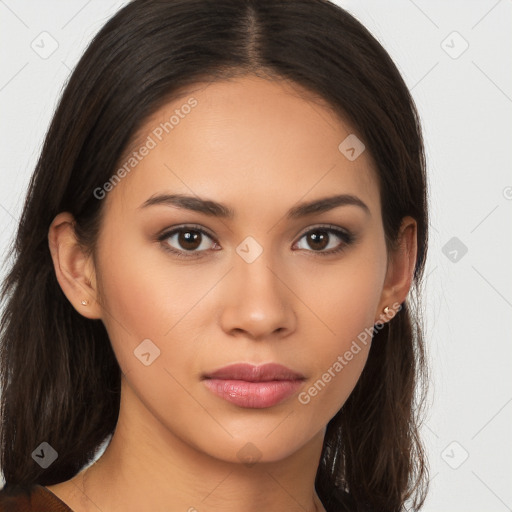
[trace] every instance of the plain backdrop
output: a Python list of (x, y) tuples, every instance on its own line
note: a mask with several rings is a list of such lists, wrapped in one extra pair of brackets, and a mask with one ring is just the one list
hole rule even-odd
[[(422, 117), (428, 161), (431, 227), (425, 286), (426, 332), (432, 376), (429, 412), (423, 431), (430, 461), (431, 489), (424, 511), (501, 512), (512, 509), (512, 385), (512, 343), (510, 327), (512, 308), (512, 158), (510, 149), (512, 142), (512, 0), (392, 0), (346, 0), (337, 3), (351, 12), (376, 36), (394, 59), (413, 95)], [(33, 170), (57, 100), (70, 73), (95, 33), (125, 2), (101, 0), (0, 0), (0, 39), (2, 59), (0, 70), (0, 251), (3, 257), (17, 224), (29, 179)], [(2, 266), (0, 280), (6, 274)]]

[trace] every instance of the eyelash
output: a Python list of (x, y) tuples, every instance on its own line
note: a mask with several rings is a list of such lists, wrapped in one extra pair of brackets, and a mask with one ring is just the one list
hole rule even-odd
[[(217, 242), (212, 235), (199, 226), (195, 225), (185, 225), (165, 232), (158, 236), (158, 241), (161, 242), (163, 249), (171, 253), (178, 258), (197, 258), (202, 257), (200, 253), (208, 251), (181, 251), (173, 248), (164, 242), (176, 233), (191, 231), (198, 232)], [(318, 231), (323, 231), (339, 237), (342, 241), (338, 248), (325, 251), (308, 251), (320, 256), (328, 256), (340, 253), (355, 241), (355, 235), (349, 231), (330, 225), (316, 226), (301, 234), (299, 240), (310, 233)]]

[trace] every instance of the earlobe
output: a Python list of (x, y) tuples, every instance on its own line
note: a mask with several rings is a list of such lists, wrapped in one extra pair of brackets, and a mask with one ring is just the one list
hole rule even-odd
[(88, 318), (95, 319), (101, 318), (101, 310), (97, 298), (94, 267), (92, 257), (86, 253), (77, 240), (74, 229), (74, 218), (69, 212), (61, 212), (54, 219), (49, 229), (48, 240), (57, 280), (63, 292), (76, 310), (82, 315)]
[(403, 219), (400, 229), (396, 248), (389, 254), (388, 266), (385, 280), (377, 312), (380, 313), (386, 306), (394, 312), (391, 316), (383, 314), (377, 314), (376, 322), (385, 322), (390, 320), (396, 313), (406, 298), (411, 287), (415, 269), (417, 256), (417, 223), (413, 218), (408, 216)]

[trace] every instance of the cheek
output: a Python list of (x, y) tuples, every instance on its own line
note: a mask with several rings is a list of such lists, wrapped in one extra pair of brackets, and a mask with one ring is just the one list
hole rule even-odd
[(357, 383), (366, 362), (371, 343), (376, 310), (379, 302), (385, 275), (385, 267), (386, 255), (383, 247), (374, 247), (349, 258), (337, 268), (332, 267), (322, 275), (315, 275), (317, 285), (306, 294), (309, 298), (308, 305), (321, 321), (320, 323), (311, 315), (311, 323), (316, 325), (316, 337), (311, 353), (313, 375), (299, 400), (304, 404), (310, 403), (332, 417), (344, 403)]
[(378, 251), (374, 252), (375, 256), (359, 251), (335, 266), (318, 268), (312, 276), (310, 271), (308, 280), (302, 280), (302, 287), (298, 286), (300, 296), (307, 298), (306, 302), (313, 314), (306, 315), (311, 319), (307, 322), (318, 324), (317, 332), (322, 340), (322, 346), (330, 347), (331, 350), (344, 348), (346, 344), (357, 337), (359, 333), (374, 325), (376, 312), (381, 295), (385, 274), (385, 252), (382, 258), (377, 257)]
[(322, 417), (326, 423), (339, 411), (357, 384), (366, 362), (371, 344), (373, 325), (373, 315), (368, 310), (368, 303), (367, 298), (354, 295), (332, 315), (331, 327), (335, 334), (326, 335), (318, 339), (318, 343), (310, 353), (313, 370), (303, 391), (298, 397), (301, 404), (316, 410), (315, 416)]
[(190, 324), (193, 319), (202, 318), (210, 318), (203, 310), (205, 302), (204, 298), (226, 272), (225, 268), (202, 267), (200, 271), (192, 265), (181, 265), (172, 260), (163, 252), (136, 239), (111, 237), (102, 247), (98, 256), (98, 264), (101, 270), (100, 281), (104, 311), (104, 322), (119, 363), (125, 373), (134, 366), (140, 364), (134, 356), (134, 352), (143, 340), (149, 339), (161, 353), (154, 363), (169, 368), (183, 368), (185, 363), (197, 353), (197, 345)]
[(161, 352), (164, 348), (163, 343), (166, 334), (178, 320), (181, 311), (180, 302), (176, 297), (175, 289), (183, 289), (174, 282), (172, 275), (166, 275), (161, 268), (151, 261), (151, 253), (128, 239), (105, 236), (98, 255), (98, 265), (100, 269), (100, 286), (103, 311), (103, 320), (121, 368), (125, 371), (135, 363), (134, 350), (146, 339), (150, 339)]
[(185, 339), (181, 331), (187, 320), (187, 316), (216, 279), (210, 275), (211, 283), (197, 282), (192, 270), (187, 271), (167, 262), (165, 257), (155, 258), (154, 252), (132, 246), (121, 240), (113, 241), (104, 247), (103, 256), (98, 258), (101, 271), (101, 287), (104, 310), (104, 321), (117, 361), (129, 384), (130, 393), (135, 393), (156, 418), (165, 424), (171, 420), (164, 417), (172, 404), (173, 423), (186, 423), (191, 414), (201, 414), (200, 408), (183, 386), (196, 352), (193, 337), (186, 337), (187, 343), (175, 343)]
[(134, 336), (163, 338), (182, 317), (186, 314), (208, 289), (209, 283), (198, 279), (191, 267), (181, 267), (166, 256), (165, 252), (157, 247), (157, 243), (151, 244), (133, 234), (133, 240), (130, 236), (109, 239), (102, 247), (99, 257), (99, 265), (101, 269), (101, 289), (107, 316), (111, 316), (113, 322), (120, 321)]

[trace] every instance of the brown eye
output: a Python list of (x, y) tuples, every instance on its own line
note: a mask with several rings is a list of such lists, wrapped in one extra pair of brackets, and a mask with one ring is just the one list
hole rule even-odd
[[(299, 249), (305, 249), (319, 254), (320, 255), (328, 255), (340, 252), (343, 250), (355, 240), (355, 236), (351, 233), (336, 227), (325, 227), (321, 226), (310, 230), (304, 234), (302, 236), (300, 240), (304, 239), (307, 247), (299, 247)], [(338, 241), (336, 244), (336, 237)]]
[(193, 256), (200, 256), (202, 252), (205, 252), (215, 246), (215, 242), (211, 236), (201, 229), (192, 227), (180, 227), (166, 232), (157, 238), (163, 245), (164, 249), (183, 257)]
[(311, 232), (306, 235), (307, 242), (310, 247), (315, 250), (323, 250), (328, 245), (329, 239), (329, 235), (326, 231), (322, 231), (318, 230), (318, 231)]
[(177, 240), (179, 245), (183, 248), (187, 250), (193, 250), (197, 249), (200, 245), (201, 239), (202, 236), (200, 232), (192, 230), (183, 230), (179, 232)]

